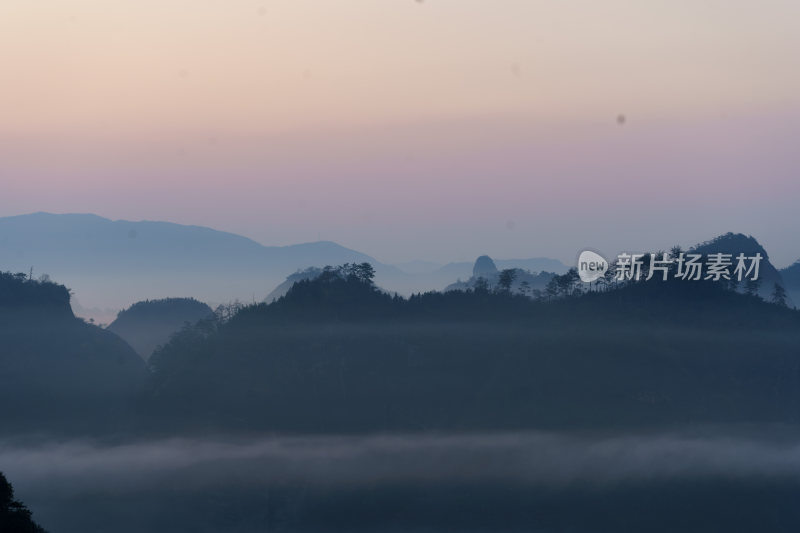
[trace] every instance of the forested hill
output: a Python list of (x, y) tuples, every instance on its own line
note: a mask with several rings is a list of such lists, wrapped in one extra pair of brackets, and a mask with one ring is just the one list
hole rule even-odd
[[(757, 292), (764, 298), (768, 299), (775, 284), (787, 288), (786, 283), (781, 274), (770, 261), (769, 255), (762, 245), (753, 237), (738, 233), (729, 232), (692, 248), (691, 252), (706, 255), (720, 253), (730, 254), (733, 258), (742, 253), (748, 256), (754, 256), (759, 253), (762, 258), (759, 269), (759, 280)], [(795, 303), (790, 296), (787, 301), (792, 308)]]
[(72, 311), (70, 305), (70, 294), (68, 289), (62, 285), (51, 282), (46, 276), (37, 280), (30, 278), (29, 274), (21, 273), (0, 272), (0, 311), (24, 308), (72, 316)]
[(145, 363), (126, 343), (114, 334), (74, 317), (69, 304), (69, 292), (64, 286), (45, 280), (35, 281), (25, 275), (0, 274), (0, 405), (6, 406), (0, 418), (0, 436), (18, 433), (76, 432), (93, 433), (113, 431), (118, 424), (124, 424), (135, 399), (142, 391), (148, 377)]
[(147, 360), (158, 346), (167, 342), (172, 334), (176, 332), (186, 323), (192, 324), (201, 319), (208, 318), (213, 315), (213, 310), (206, 304), (191, 298), (169, 298), (165, 299), (141, 301), (118, 313), (116, 320), (108, 326), (108, 330), (118, 335), (134, 348), (143, 359)]
[[(800, 312), (711, 282), (638, 282), (587, 292), (570, 272), (555, 277), (549, 295), (534, 300), (503, 287), (420, 294), (407, 299), (381, 292), (373, 283), (374, 270), (367, 262), (323, 270), (318, 277), (299, 281), (276, 303), (247, 306), (236, 313), (213, 315), (181, 330), (151, 356), (149, 373), (142, 359), (118, 336), (53, 309), (68, 310), (69, 292), (56, 284), (5, 274), (0, 327), (0, 403), (17, 406), (3, 414), (2, 432), (50, 431), (89, 434), (129, 429), (143, 434), (222, 431), (315, 433), (566, 428), (575, 429), (647, 428), (700, 423), (753, 423), (800, 424)], [(164, 302), (134, 306), (128, 314), (135, 316), (151, 307), (175, 307)]]
[(163, 429), (268, 431), (333, 432), (529, 429), (636, 429), (710, 423), (800, 423), (800, 380), (798, 358), (800, 343), (800, 314), (779, 305), (703, 282), (638, 283), (605, 292), (582, 294), (576, 289), (548, 303), (503, 292), (480, 290), (419, 295), (406, 300), (381, 293), (358, 271), (344, 276), (331, 272), (317, 279), (300, 281), (278, 302), (247, 307), (228, 322), (206, 321), (182, 331), (152, 357), (153, 382), (148, 421)]
[(0, 471), (0, 532), (7, 533), (46, 533), (45, 530), (33, 521), (31, 511), (21, 502), (15, 499), (13, 487)]
[(270, 304), (264, 303), (243, 308), (231, 323), (231, 327), (282, 322), (296, 325), (311, 321), (331, 322), (397, 320), (422, 321), (458, 321), (465, 320), (491, 323), (502, 322), (567, 325), (606, 326), (662, 322), (664, 326), (690, 325), (697, 327), (715, 326), (726, 327), (787, 326), (800, 325), (800, 314), (782, 305), (775, 305), (756, 295), (744, 294), (716, 282), (672, 280), (632, 283), (616, 286), (611, 290), (588, 290), (568, 274), (555, 277), (555, 284), (560, 286), (559, 292), (550, 297), (535, 299), (500, 288), (477, 288), (463, 291), (431, 292), (403, 298), (380, 291), (367, 279), (354, 275), (336, 275), (329, 272), (310, 279), (303, 279), (295, 283), (285, 296)]

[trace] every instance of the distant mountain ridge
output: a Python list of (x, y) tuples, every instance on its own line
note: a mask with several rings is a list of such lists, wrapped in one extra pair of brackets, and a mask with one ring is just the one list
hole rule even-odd
[[(317, 260), (322, 254), (337, 262), (345, 259), (377, 261), (369, 256), (328, 241), (282, 246), (264, 246), (246, 237), (201, 226), (185, 225), (167, 222), (112, 220), (90, 214), (65, 214), (33, 213), (35, 214), (0, 218), (0, 246), (3, 261), (22, 266), (33, 261), (51, 262), (52, 254), (59, 254), (60, 263), (71, 268), (86, 268), (87, 254), (96, 255), (101, 252), (111, 252), (115, 254), (104, 258), (108, 265), (131, 268), (150, 265), (153, 260), (161, 261), (164, 266), (181, 266), (198, 259), (203, 259), (203, 264), (193, 266), (208, 268), (229, 263), (226, 254), (235, 254), (241, 259), (266, 260), (277, 267)], [(143, 256), (141, 252), (149, 252), (151, 256)]]
[[(376, 284), (387, 291), (404, 295), (431, 290), (441, 290), (473, 277), (473, 262), (456, 262), (443, 265), (416, 260), (402, 265), (407, 271), (333, 242), (325, 241), (284, 246), (264, 246), (249, 238), (200, 226), (189, 226), (166, 222), (111, 220), (93, 214), (65, 214), (35, 213), (0, 218), (0, 271), (29, 272), (33, 268), (34, 277), (47, 273), (73, 290), (77, 298), (86, 309), (122, 309), (140, 300), (156, 300), (168, 297), (194, 297), (213, 306), (237, 299), (243, 302), (270, 300), (288, 290), (287, 279), (307, 269), (347, 263), (370, 262), (376, 269)], [(698, 252), (754, 253), (759, 250), (764, 257), (760, 294), (767, 299), (774, 283), (784, 284), (792, 303), (800, 301), (800, 266), (795, 265), (780, 272), (769, 262), (767, 253), (753, 237), (730, 233), (695, 247)], [(539, 257), (526, 259), (494, 259), (499, 270), (512, 268), (534, 273), (549, 272), (562, 275), (569, 268), (558, 260)], [(280, 291), (269, 293), (281, 284)]]
[[(164, 222), (112, 220), (91, 214), (54, 214), (41, 212), (0, 218), (0, 270), (28, 273), (32, 267), (36, 276), (47, 273), (72, 289), (85, 310), (103, 309), (102, 321), (108, 320), (108, 309), (122, 309), (140, 300), (155, 300), (167, 297), (194, 297), (214, 305), (238, 299), (244, 302), (259, 301), (290, 276), (311, 267), (368, 262), (376, 268), (376, 284), (387, 290), (402, 294), (443, 289), (460, 278), (467, 279), (471, 276), (472, 262), (452, 263), (443, 266), (415, 261), (406, 266), (410, 272), (379, 261), (366, 254), (329, 241), (324, 241), (284, 246), (266, 246), (246, 237), (205, 227)], [(568, 268), (558, 261), (544, 258), (516, 260), (497, 260), (498, 267), (563, 272)]]
[(226, 302), (236, 298), (244, 300), (258, 299), (293, 272), (306, 267), (349, 262), (371, 262), (381, 275), (403, 276), (396, 268), (382, 263), (367, 255), (331, 242), (306, 243), (288, 246), (265, 246), (245, 237), (208, 228), (163, 222), (112, 220), (89, 214), (36, 214), (0, 218), (0, 270), (27, 272), (33, 267), (35, 274), (47, 273), (68, 285), (88, 307), (126, 307), (135, 301), (173, 296), (189, 296), (212, 302)]

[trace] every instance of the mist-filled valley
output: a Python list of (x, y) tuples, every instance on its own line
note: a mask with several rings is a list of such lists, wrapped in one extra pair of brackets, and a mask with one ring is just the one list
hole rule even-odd
[[(0, 328), (3, 423), (0, 427), (0, 467), (39, 525), (52, 532), (225, 531), (751, 531), (767, 525), (771, 531), (793, 531), (800, 522), (796, 501), (800, 491), (800, 314), (784, 301), (761, 297), (757, 287), (701, 281), (618, 281), (610, 275), (592, 285), (581, 283), (574, 271), (540, 277), (519, 269), (497, 270), (489, 258), (478, 258), (473, 277), (442, 292), (417, 293), (407, 298), (380, 289), (370, 263), (318, 268), (299, 277), (271, 303), (221, 305), (215, 310), (196, 300), (181, 298), (137, 302), (105, 329), (73, 316), (68, 289), (46, 278), (7, 273), (0, 276)], [(724, 248), (742, 239), (728, 234), (713, 242)]]
[(234, 0), (216, 1), (0, 0), (0, 533), (800, 533), (800, 149), (800, 2), (597, 0)]
[(122, 444), (70, 441), (39, 444), (1, 442), (0, 461), (39, 521), (53, 531), (117, 531), (128, 533), (147, 531), (249, 532), (258, 531), (754, 531), (765, 527), (774, 531), (792, 531), (798, 520), (797, 495), (800, 488), (800, 450), (795, 432), (757, 430), (758, 437), (746, 436), (747, 431), (716, 428), (684, 433), (606, 434), (572, 434), (525, 432), (482, 434), (399, 434), (375, 436), (310, 436), (148, 440)]

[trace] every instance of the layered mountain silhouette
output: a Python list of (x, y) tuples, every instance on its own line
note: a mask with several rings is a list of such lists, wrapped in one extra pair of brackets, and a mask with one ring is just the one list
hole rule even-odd
[[(501, 273), (494, 260), (488, 256), (480, 256), (473, 266), (472, 275), (465, 281), (458, 281), (447, 286), (444, 291), (475, 289), (480, 284), (486, 284), (487, 288), (497, 288)], [(557, 274), (556, 272), (533, 272), (523, 268), (507, 266), (504, 270), (513, 272), (509, 288), (512, 292), (527, 294), (543, 290), (546, 286)], [(515, 262), (503, 261), (503, 265), (515, 264)]]
[[(315, 242), (286, 246), (264, 246), (246, 237), (209, 228), (163, 222), (111, 220), (91, 214), (36, 214), (0, 218), (0, 269), (16, 272), (29, 272), (32, 267), (36, 276), (46, 273), (72, 289), (81, 305), (75, 312), (85, 312), (103, 321), (108, 319), (108, 309), (122, 309), (137, 301), (162, 299), (171, 296), (194, 297), (214, 305), (238, 299), (242, 301), (258, 301), (293, 274), (311, 267), (321, 268), (327, 265), (368, 262), (375, 267), (377, 283), (387, 290), (404, 294), (427, 290), (440, 290), (457, 279), (470, 277), (471, 263), (453, 263), (442, 266), (430, 265), (407, 272), (362, 253), (328, 241)], [(558, 261), (539, 258), (498, 261), (499, 268), (520, 268), (534, 270), (566, 271), (566, 267)]]
[[(474, 273), (474, 263), (466, 262), (454, 262), (439, 266), (434, 264), (421, 262), (415, 262), (407, 265), (396, 265), (402, 269), (407, 268), (410, 273), (414, 273), (414, 279), (417, 283), (415, 291), (426, 290), (441, 290), (456, 282), (462, 282), (471, 278)], [(496, 268), (500, 270), (507, 269), (519, 269), (523, 271), (538, 272), (550, 272), (558, 274), (564, 274), (569, 268), (560, 261), (548, 258), (539, 257), (526, 259), (493, 259)]]
[[(423, 289), (448, 291), (474, 289), (478, 283), (486, 283), (489, 288), (496, 288), (502, 270), (512, 271), (513, 280), (510, 288), (513, 292), (534, 295), (538, 291), (543, 291), (549, 282), (556, 276), (567, 272), (568, 268), (558, 261), (544, 258), (513, 260), (495, 260), (488, 256), (481, 256), (473, 263), (453, 263), (442, 266), (420, 261), (398, 266), (409, 269), (408, 280), (416, 280), (417, 292)], [(796, 299), (793, 295), (800, 297), (800, 262), (779, 272), (770, 261), (768, 253), (754, 237), (741, 234), (728, 233), (689, 248), (690, 252), (705, 255), (716, 253), (730, 254), (734, 258), (742, 252), (749, 257), (761, 254), (758, 289), (757, 294), (766, 300), (770, 300), (775, 286), (784, 287), (788, 293), (786, 301), (789, 307), (794, 307)], [(320, 267), (311, 267), (293, 272), (267, 296), (264, 301), (270, 303), (285, 295), (296, 282), (315, 278), (323, 271)], [(743, 292), (745, 288), (742, 283), (738, 290)], [(790, 278), (784, 281), (784, 273)]]
[(314, 279), (319, 276), (323, 272), (322, 268), (314, 267), (310, 267), (303, 270), (300, 270), (287, 277), (285, 281), (280, 284), (271, 291), (263, 301), (267, 303), (271, 303), (286, 295), (291, 288), (298, 282), (301, 281)]
[[(541, 290), (556, 273), (564, 273), (568, 269), (560, 261), (543, 258), (512, 260), (501, 260), (495, 261), (487, 256), (482, 256), (473, 264), (463, 262), (434, 267), (434, 263), (415, 262), (402, 285), (408, 288), (405, 293), (421, 292), (433, 290), (461, 290), (473, 287), (478, 279), (482, 278), (491, 286), (496, 285), (499, 274), (498, 263), (505, 269), (514, 270), (514, 281), (511, 288), (514, 292)], [(296, 282), (315, 278), (323, 271), (319, 267), (309, 267), (292, 274), (268, 294), (264, 301), (270, 303), (285, 295)], [(531, 271), (529, 267), (545, 267), (553, 267), (554, 271)], [(483, 268), (479, 265), (485, 265), (487, 269), (485, 275), (476, 274), (476, 269)], [(402, 268), (404, 264), (397, 267)]]
[[(383, 293), (371, 281), (333, 271), (295, 282), (285, 295), (270, 304), (249, 305), (227, 322), (203, 322), (178, 334), (153, 356), (153, 422), (226, 430), (254, 430), (317, 432), (348, 432), (557, 428), (615, 430), (689, 424), (800, 423), (800, 396), (796, 360), (800, 315), (794, 311), (710, 281), (644, 281), (548, 301), (482, 287), (401, 298)], [(475, 273), (490, 274), (489, 259), (481, 258)]]
[(319, 242), (285, 246), (264, 246), (248, 238), (203, 227), (160, 222), (112, 221), (93, 214), (35, 214), (0, 218), (0, 269), (26, 273), (33, 267), (35, 273), (46, 273), (70, 287), (86, 307), (115, 307), (119, 309), (144, 299), (159, 299), (173, 295), (195, 297), (208, 302), (227, 302), (236, 298), (247, 301), (262, 299), (265, 293), (298, 269), (348, 262), (371, 262), (382, 275), (402, 277), (401, 272), (366, 255), (331, 242)]
[[(397, 501), (407, 502), (421, 485), (406, 481), (407, 462), (396, 485), (376, 491), (373, 481), (336, 494), (286, 482), (280, 472), (301, 467), (311, 454), (294, 459), (285, 451), (308, 439), (323, 439), (322, 456), (338, 457), (336, 443), (358, 442), (362, 433), (392, 445), (394, 433), (423, 438), (424, 470), (434, 461), (475, 465), (474, 441), (467, 441), (469, 455), (452, 457), (448, 448), (429, 448), (425, 436), (459, 438), (496, 433), (503, 442), (513, 435), (566, 435), (557, 445), (569, 447), (574, 437), (596, 434), (605, 448), (608, 436), (632, 439), (632, 462), (623, 456), (620, 471), (640, 462), (640, 436), (668, 434), (693, 447), (721, 427), (756, 437), (774, 428), (782, 451), (800, 423), (800, 378), (796, 348), (800, 343), (800, 312), (713, 281), (630, 281), (580, 289), (573, 272), (549, 274), (557, 291), (553, 298), (533, 297), (501, 282), (502, 271), (511, 267), (484, 255), (468, 268), (462, 287), (403, 298), (381, 290), (368, 265), (300, 269), (270, 301), (207, 316), (210, 308), (193, 299), (143, 301), (122, 312), (113, 327), (135, 344), (154, 341), (145, 337), (153, 328), (178, 329), (145, 363), (118, 335), (74, 318), (65, 286), (24, 274), (0, 274), (0, 436), (29, 442), (31, 433), (56, 433), (70, 457), (87, 442), (109, 442), (125, 456), (140, 443), (158, 439), (126, 464), (136, 497), (112, 496), (120, 464), (109, 462), (112, 481), (77, 498), (64, 499), (81, 531), (113, 529), (135, 515), (131, 532), (164, 523), (166, 529), (226, 528), (242, 516), (248, 532), (273, 524), (260, 513), (312, 519), (308, 532), (342, 523), (341, 530), (367, 529), (397, 515)], [(797, 484), (770, 457), (765, 472), (777, 472), (778, 484), (755, 467), (752, 477), (724, 477), (714, 480), (659, 478), (598, 491), (593, 487), (522, 489), (516, 481), (500, 492), (490, 483), (430, 482), (425, 470), (423, 498), (406, 508), (409, 516), (455, 516), (458, 530), (469, 529), (474, 506), (492, 508), (491, 531), (499, 522), (523, 531), (542, 526), (541, 516), (563, 530), (562, 516), (575, 516), (575, 531), (597, 529), (598, 517), (614, 516), (612, 532), (659, 523), (664, 531), (679, 530), (700, 514), (709, 520), (690, 529), (756, 530), (779, 519), (790, 529), (797, 523)], [(265, 463), (248, 463), (248, 439), (264, 435), (279, 458), (269, 477), (278, 485), (256, 490), (245, 473), (264, 479)], [(231, 439), (235, 451), (219, 463), (201, 454), (196, 466), (180, 462), (194, 438)], [(699, 253), (751, 253), (763, 250), (753, 238), (730, 234), (695, 248)], [(163, 454), (177, 469), (139, 471), (140, 459)], [(762, 281), (791, 284), (792, 276), (772, 270), (763, 251)], [(44, 525), (62, 524), (40, 498), (30, 501)], [(656, 458), (675, 457), (676, 471), (690, 465), (668, 439)], [(353, 448), (369, 461), (363, 471), (385, 464), (388, 457), (369, 448)], [(80, 495), (84, 469), (77, 469), (74, 492)], [(272, 438), (290, 433), (285, 450)], [(98, 509), (122, 520), (104, 522)], [(215, 450), (219, 443), (202, 442), (202, 451)], [(164, 453), (164, 445), (181, 448), (175, 455)], [(27, 516), (10, 494), (6, 502)], [(98, 453), (102, 464), (117, 454)], [(328, 487), (330, 463), (322, 463)], [(723, 445), (720, 454), (740, 453)], [(516, 276), (533, 275), (522, 266)], [(114, 286), (127, 289), (125, 276)]]
[(107, 330), (116, 334), (128, 343), (143, 359), (147, 360), (158, 346), (166, 343), (171, 336), (187, 324), (193, 324), (199, 320), (213, 317), (213, 310), (206, 304), (191, 298), (169, 298), (165, 299), (139, 302), (120, 312), (115, 321), (108, 326)]
[[(114, 221), (93, 215), (37, 213), (0, 219), (0, 268), (15, 272), (48, 273), (72, 289), (80, 302), (88, 308), (123, 308), (139, 300), (155, 300), (174, 295), (197, 298), (214, 304), (235, 300), (250, 301), (273, 300), (286, 292), (293, 282), (326, 265), (369, 262), (376, 268), (376, 283), (385, 290), (406, 295), (416, 292), (469, 287), (476, 280), (471, 263), (451, 263), (443, 266), (422, 262), (407, 263), (408, 272), (332, 242), (320, 242), (278, 247), (262, 245), (248, 238), (203, 227), (157, 222)], [(785, 285), (791, 306), (798, 298), (791, 267), (784, 272), (791, 278), (787, 283), (769, 260), (766, 252), (753, 237), (730, 233), (695, 247), (698, 253), (762, 253), (763, 258), (759, 293), (767, 299), (775, 284)], [(524, 283), (535, 290), (547, 282), (546, 276), (528, 273), (564, 273), (568, 268), (558, 261), (544, 258), (512, 260), (494, 260), (496, 270), (516, 269), (515, 286)]]

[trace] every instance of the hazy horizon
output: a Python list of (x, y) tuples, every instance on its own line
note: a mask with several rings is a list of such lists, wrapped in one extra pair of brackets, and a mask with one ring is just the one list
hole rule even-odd
[[(563, 258), (547, 256), (536, 252), (536, 250), (529, 251), (527, 255), (519, 254), (515, 256), (493, 255), (482, 252), (476, 252), (474, 256), (436, 260), (426, 257), (414, 257), (392, 261), (386, 261), (367, 250), (348, 245), (339, 241), (321, 238), (305, 241), (291, 242), (276, 244), (261, 241), (244, 233), (240, 233), (200, 224), (188, 223), (165, 220), (141, 219), (128, 219), (103, 216), (96, 213), (55, 213), (44, 211), (22, 213), (6, 216), (26, 216), (39, 214), (58, 215), (81, 215), (96, 216), (116, 222), (152, 222), (176, 224), (189, 227), (202, 227), (247, 238), (262, 246), (268, 247), (279, 246), (277, 247), (311, 244), (323, 242), (331, 242), (351, 250), (365, 254), (384, 264), (397, 266), (406, 272), (404, 266), (416, 263), (428, 264), (431, 268), (444, 266), (453, 263), (473, 263), (479, 256), (488, 255), (496, 260), (507, 260), (540, 258), (553, 259), (559, 261), (568, 267), (573, 265), (579, 252), (586, 248), (576, 247), (576, 253)], [(614, 254), (626, 251), (643, 251), (665, 250), (674, 245), (689, 248), (729, 232), (725, 231), (720, 233), (708, 236), (689, 242), (680, 242), (674, 241), (671, 245), (655, 246), (646, 245), (641, 248), (621, 247), (616, 250), (601, 250), (608, 257), (613, 259)], [(785, 264), (775, 261), (769, 249), (767, 249), (771, 262), (779, 269), (790, 266), (796, 262), (800, 261), (800, 257)], [(426, 270), (418, 267), (407, 270), (408, 273), (422, 272)], [(740, 233), (750, 235), (747, 231), (734, 231), (731, 233)], [(475, 250), (480, 249), (480, 243), (475, 243)], [(757, 235), (752, 235), (757, 240), (763, 245)]]

